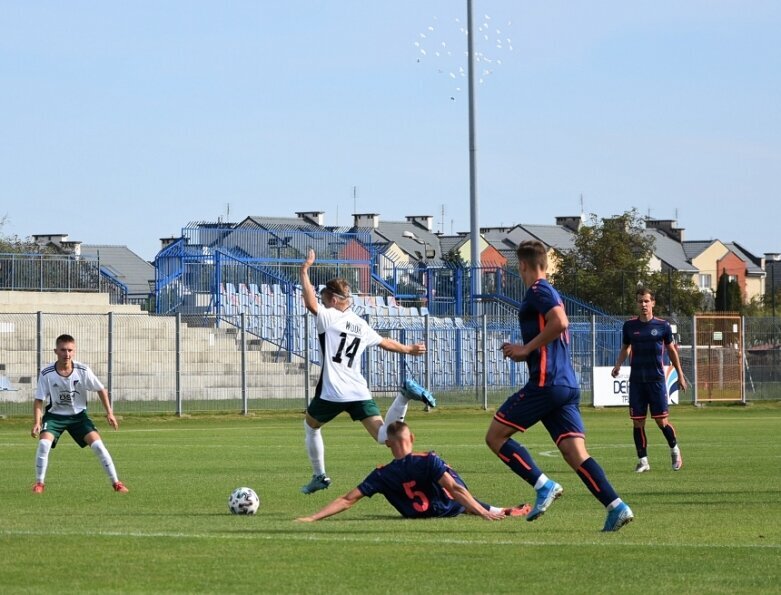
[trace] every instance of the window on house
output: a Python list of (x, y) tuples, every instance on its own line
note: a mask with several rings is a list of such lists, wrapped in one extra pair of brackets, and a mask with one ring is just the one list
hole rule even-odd
[(712, 285), (711, 284), (711, 274), (699, 274), (699, 289), (710, 289)]

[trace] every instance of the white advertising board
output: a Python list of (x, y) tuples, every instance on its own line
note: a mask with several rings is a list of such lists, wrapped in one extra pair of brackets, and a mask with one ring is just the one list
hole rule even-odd
[[(614, 379), (611, 374), (613, 367), (594, 367), (594, 381), (593, 406), (597, 407), (616, 406), (629, 406), (629, 382), (630, 366), (625, 366), (620, 369), (619, 375)], [(672, 365), (666, 365), (665, 373), (669, 404), (678, 404), (678, 373)]]

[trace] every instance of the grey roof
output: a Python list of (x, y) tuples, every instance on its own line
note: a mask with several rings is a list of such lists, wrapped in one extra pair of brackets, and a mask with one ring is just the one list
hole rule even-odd
[(481, 233), (485, 239), (493, 244), (495, 248), (502, 250), (515, 249), (520, 242), (527, 240), (535, 239), (533, 236), (520, 226), (515, 226), (510, 228), (503, 227), (495, 228), (481, 228)]
[[(740, 245), (734, 242), (722, 242), (728, 250), (732, 251), (737, 256), (747, 264), (747, 274), (761, 276), (765, 274), (761, 266), (761, 260)], [(705, 241), (685, 241), (682, 243), (687, 259), (691, 261), (718, 240), (709, 240)]]
[(469, 235), (444, 236), (439, 236), (440, 246), (443, 254), (447, 254), (461, 247), (470, 239)]
[(743, 260), (747, 263), (747, 273), (753, 275), (763, 275), (764, 272), (761, 266), (761, 260), (749, 252), (739, 244), (734, 242), (726, 243), (724, 244)]
[(645, 229), (645, 236), (653, 238), (654, 242), (653, 254), (665, 264), (672, 269), (676, 271), (691, 273), (695, 273), (699, 270), (692, 265), (685, 252), (683, 245), (657, 229)]
[(297, 217), (276, 217), (254, 216), (247, 216), (237, 227), (247, 226), (253, 223), (259, 227), (270, 229), (276, 228), (285, 229), (297, 228), (311, 230), (318, 230), (322, 232), (323, 228), (307, 220)]
[[(439, 236), (425, 228), (408, 221), (381, 221), (376, 229), (371, 229), (373, 242), (391, 241), (395, 243), (405, 252), (417, 260), (425, 260), (423, 256), (426, 249), (434, 249), (434, 257), (428, 261), (435, 264), (439, 263), (442, 255)], [(419, 241), (404, 236), (405, 231), (413, 232)], [(358, 230), (364, 230), (368, 228), (354, 228)]]
[(705, 241), (685, 241), (681, 243), (687, 260), (691, 261), (713, 244), (715, 240), (709, 240)]
[(541, 241), (547, 247), (562, 251), (574, 249), (575, 233), (563, 226), (555, 225), (518, 224), (512, 227), (482, 228), (481, 233), (494, 247), (501, 251), (515, 250), (521, 242), (531, 240)]
[(483, 237), (506, 257), (508, 267), (517, 266), (516, 248), (522, 241), (536, 240), (541, 241), (546, 247), (561, 251), (573, 249), (575, 236), (574, 232), (562, 226), (552, 225), (529, 225), (519, 224), (512, 227), (485, 228), (481, 229)]
[(530, 225), (522, 224), (521, 227), (535, 239), (537, 239), (550, 248), (553, 248), (560, 251), (567, 251), (575, 248), (575, 233), (567, 228), (557, 225)]
[[(510, 265), (515, 262), (515, 249), (520, 242), (528, 240), (539, 240), (548, 247), (562, 252), (574, 249), (576, 236), (575, 232), (563, 226), (557, 225), (543, 225), (519, 224), (511, 228), (482, 228), (483, 235), (490, 243), (507, 257)], [(695, 273), (697, 269), (691, 265), (687, 258), (682, 245), (656, 229), (647, 229), (646, 234), (654, 239), (655, 246), (654, 254), (669, 267), (675, 270)]]
[(149, 282), (155, 280), (155, 269), (153, 265), (142, 258), (125, 246), (112, 245), (82, 244), (80, 248), (82, 256), (97, 257), (101, 266), (105, 268), (127, 286), (130, 295), (147, 295), (151, 292)]
[[(339, 233), (346, 233), (346, 229), (325, 228), (298, 217), (274, 217), (250, 216), (234, 226), (218, 243), (226, 249), (253, 258), (270, 258), (286, 260), (300, 260), (309, 248), (313, 249), (320, 260), (336, 258), (343, 246), (349, 242), (349, 238), (338, 236)], [(259, 232), (266, 235), (258, 235)]]

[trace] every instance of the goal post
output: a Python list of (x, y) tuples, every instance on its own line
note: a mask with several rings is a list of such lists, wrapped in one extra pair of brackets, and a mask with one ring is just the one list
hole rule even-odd
[(745, 402), (745, 358), (743, 318), (736, 314), (699, 314), (694, 317), (693, 339), (693, 355), (696, 384), (694, 394), (694, 403), (715, 402)]

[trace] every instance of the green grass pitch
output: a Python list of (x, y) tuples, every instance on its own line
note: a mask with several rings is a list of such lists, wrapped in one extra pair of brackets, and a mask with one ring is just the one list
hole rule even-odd
[[(361, 426), (342, 416), (324, 428), (327, 467), (333, 483), (330, 489), (306, 497), (297, 490), (311, 475), (303, 444), (302, 415), (286, 413), (175, 418), (127, 416), (115, 433), (95, 414), (121, 477), (131, 490), (127, 495), (113, 493), (95, 456), (65, 436), (51, 455), (45, 494), (33, 495), (35, 441), (29, 435), (30, 421), (16, 418), (0, 420), (0, 590), (4, 593), (267, 593), (448, 593), (767, 593), (781, 590), (781, 404), (772, 403), (743, 407), (674, 407), (671, 418), (680, 436), (685, 468), (678, 472), (670, 470), (669, 450), (655, 425), (647, 425), (652, 472), (637, 476), (630, 424), (625, 411), (584, 409), (590, 453), (601, 463), (618, 492), (632, 506), (637, 520), (615, 534), (600, 533), (605, 513), (563, 461), (541, 426), (521, 437), (545, 472), (565, 487), (564, 496), (536, 523), (514, 518), (492, 523), (473, 517), (419, 521), (402, 520), (382, 498), (364, 499), (346, 513), (310, 525), (293, 521), (354, 487), (373, 467), (390, 459), (390, 450), (373, 443)], [(435, 450), (458, 471), (478, 498), (504, 507), (533, 499), (533, 492), (492, 455), (482, 440), (492, 413), (476, 410), (436, 410), (426, 413), (414, 406), (407, 419), (416, 435), (416, 450)], [(246, 484), (262, 497), (257, 517), (229, 515), (226, 501), (233, 488)]]

